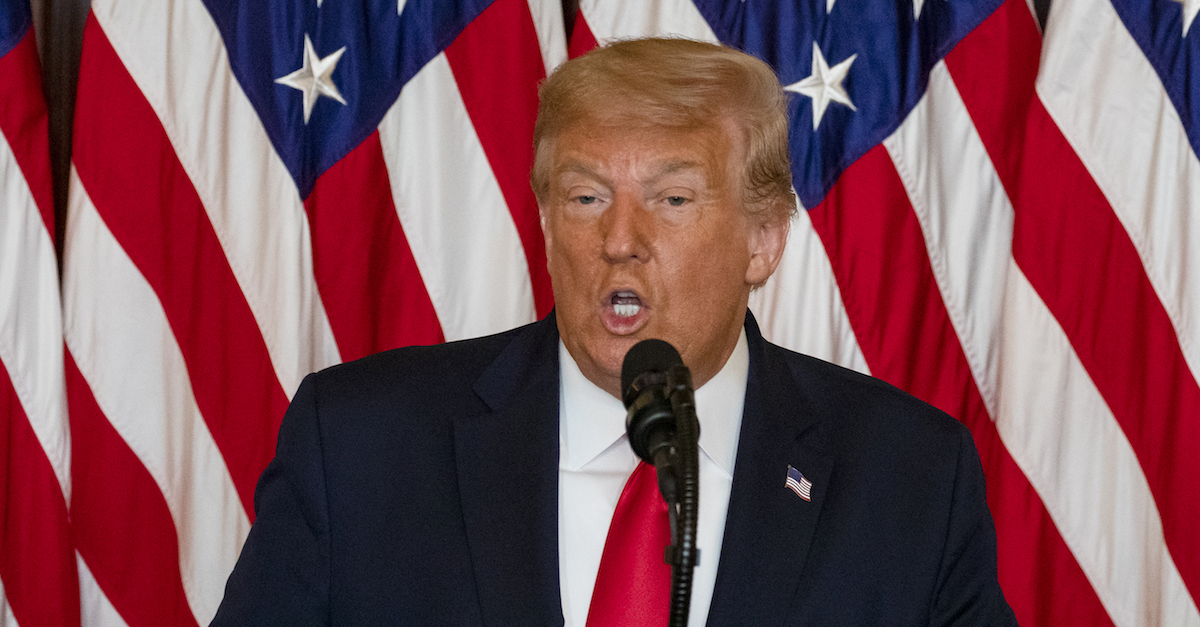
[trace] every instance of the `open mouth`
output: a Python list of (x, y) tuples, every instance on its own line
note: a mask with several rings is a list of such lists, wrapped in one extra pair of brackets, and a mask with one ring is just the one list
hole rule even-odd
[(648, 324), (652, 308), (636, 291), (628, 289), (619, 289), (610, 292), (603, 305), (600, 317), (601, 323), (608, 332), (618, 336), (626, 336), (636, 333)]
[(637, 294), (631, 291), (624, 290), (615, 292), (611, 298), (611, 302), (614, 314), (619, 317), (624, 318), (631, 318), (637, 315), (641, 310), (642, 306), (641, 301)]

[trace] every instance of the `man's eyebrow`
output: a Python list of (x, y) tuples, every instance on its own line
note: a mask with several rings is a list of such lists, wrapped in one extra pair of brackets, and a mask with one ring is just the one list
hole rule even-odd
[[(703, 162), (680, 159), (664, 162), (658, 170), (643, 182), (652, 184), (667, 176), (688, 170), (705, 170), (707, 166)], [(557, 174), (570, 173), (579, 174), (593, 179), (605, 185), (611, 186), (612, 181), (581, 161), (570, 159), (562, 163), (557, 169)]]
[(611, 181), (597, 172), (597, 171), (578, 160), (572, 159), (566, 161), (557, 168), (557, 174), (570, 173), (579, 174), (596, 180), (606, 185), (611, 185)]
[(698, 169), (702, 170), (706, 169), (706, 165), (700, 162), (685, 160), (672, 160), (664, 163), (658, 172), (646, 179), (645, 183), (654, 183), (667, 176), (685, 171)]
[(667, 161), (660, 170), (661, 173), (668, 174), (688, 169), (699, 168), (705, 167), (705, 164), (697, 161), (681, 160)]

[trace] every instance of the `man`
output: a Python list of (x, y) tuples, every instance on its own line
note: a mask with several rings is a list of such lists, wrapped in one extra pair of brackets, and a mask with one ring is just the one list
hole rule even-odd
[[(542, 85), (532, 180), (541, 211), (556, 310), (544, 321), (494, 336), (439, 346), (395, 350), (309, 376), (296, 394), (280, 433), (276, 457), (259, 482), (254, 524), (214, 624), (597, 625), (592, 595), (609, 545), (626, 540), (611, 520), (637, 462), (624, 440), (619, 384), (622, 359), (634, 342), (653, 337), (673, 343), (692, 372), (701, 427), (700, 559), (693, 593), (691, 625), (732, 625), (1015, 625), (996, 580), (995, 538), (979, 462), (969, 433), (954, 420), (885, 384), (766, 343), (746, 309), (749, 292), (769, 278), (780, 259), (793, 211), (783, 92), (766, 64), (727, 48), (684, 40), (638, 40), (609, 45), (562, 66)], [(626, 616), (624, 625), (649, 622)]]

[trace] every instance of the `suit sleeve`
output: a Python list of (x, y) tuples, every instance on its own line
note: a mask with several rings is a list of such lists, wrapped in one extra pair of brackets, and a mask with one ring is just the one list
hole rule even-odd
[(984, 477), (979, 457), (969, 432), (965, 428), (961, 430), (958, 462), (947, 542), (941, 565), (930, 624), (940, 626), (1017, 626), (1017, 621), (1000, 588), (997, 573), (997, 554), (995, 528), (987, 505)]
[(211, 626), (261, 625), (300, 626), (329, 624), (329, 524), (320, 432), (317, 411), (317, 376), (309, 375), (302, 383), (287, 411), (278, 435), (276, 455), (259, 480), (255, 494), (256, 518), (233, 572), (227, 582), (224, 599)]

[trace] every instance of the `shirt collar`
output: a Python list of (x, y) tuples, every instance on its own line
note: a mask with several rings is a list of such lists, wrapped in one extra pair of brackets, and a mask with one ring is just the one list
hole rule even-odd
[[(623, 403), (586, 379), (560, 339), (559, 346), (560, 380), (560, 425), (561, 467), (570, 470), (581, 469), (619, 440), (625, 441), (625, 410)], [(699, 447), (723, 471), (732, 477), (743, 410), (749, 363), (749, 354), (746, 334), (743, 328), (733, 352), (718, 374), (695, 392), (697, 413), (701, 428)]]

